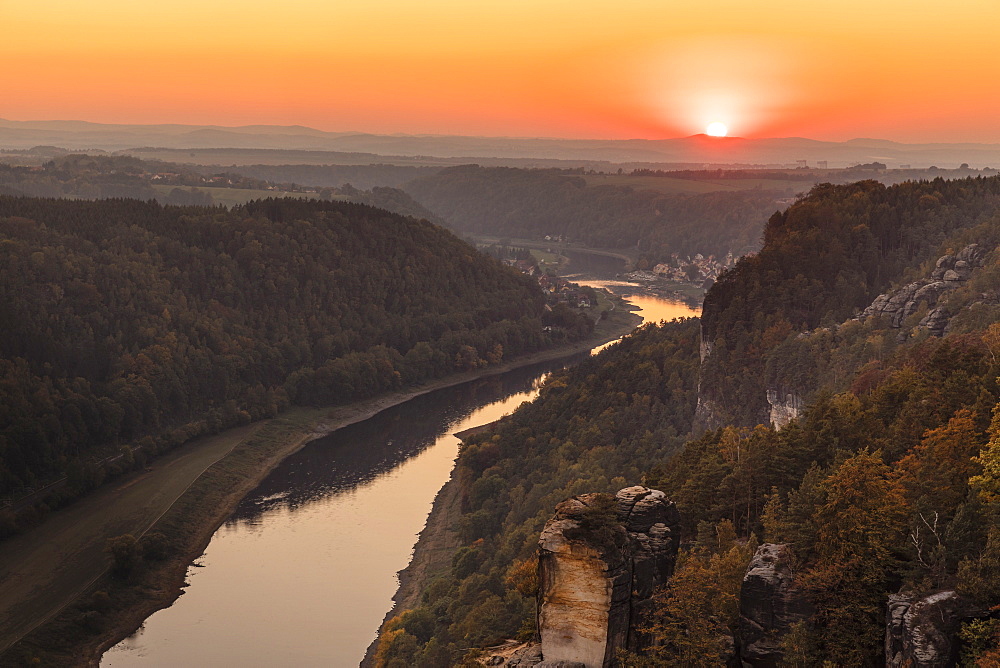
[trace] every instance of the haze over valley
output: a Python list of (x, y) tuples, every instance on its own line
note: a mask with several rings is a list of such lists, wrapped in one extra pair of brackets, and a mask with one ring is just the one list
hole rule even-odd
[(1000, 665), (1000, 93), (988, 76), (1000, 66), (998, 6), (974, 0), (932, 5), (852, 0), (683, 3), (511, 2), (215, 3), (39, 2), (2, 8), (0, 131), (0, 666), (276, 666), (630, 668), (661, 666), (990, 668)]

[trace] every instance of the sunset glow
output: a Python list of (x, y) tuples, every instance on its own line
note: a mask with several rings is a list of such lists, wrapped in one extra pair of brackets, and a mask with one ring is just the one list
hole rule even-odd
[(725, 137), (728, 133), (728, 129), (726, 125), (720, 122), (712, 122), (707, 126), (706, 132), (709, 136), (720, 137)]
[(481, 2), (378, 0), (358, 4), (295, 0), (278, 6), (260, 1), (137, 3), (120, 0), (42, 0), (32, 3), (3, 3), (0, 81), (0, 118), (15, 120), (66, 119), (130, 123), (299, 124), (335, 131), (628, 138), (685, 136), (715, 120), (732, 125), (739, 136), (800, 136), (839, 140), (865, 136), (907, 141), (1000, 141), (1000, 87), (988, 84), (988, 74), (1000, 68), (1000, 51), (994, 48), (1000, 4), (986, 0), (957, 0), (951, 3), (846, 0), (816, 3), (726, 0), (706, 6), (626, 0), (613, 7), (591, 0), (576, 3), (485, 0)]

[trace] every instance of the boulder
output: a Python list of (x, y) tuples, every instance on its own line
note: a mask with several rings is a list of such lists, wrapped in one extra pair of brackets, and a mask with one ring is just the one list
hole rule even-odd
[(749, 565), (741, 586), (738, 640), (741, 658), (745, 665), (769, 668), (780, 664), (782, 657), (781, 640), (794, 623), (807, 619), (814, 612), (803, 593), (796, 585), (787, 561), (787, 545), (765, 543), (759, 547)]
[(539, 665), (542, 661), (541, 647), (539, 643), (529, 643), (516, 651), (501, 665), (512, 668), (526, 668)]

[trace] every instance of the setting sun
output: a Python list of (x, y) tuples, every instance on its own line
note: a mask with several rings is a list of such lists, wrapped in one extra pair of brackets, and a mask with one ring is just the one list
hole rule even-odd
[(709, 136), (718, 137), (724, 137), (728, 134), (728, 129), (726, 125), (720, 122), (712, 122), (707, 127), (706, 132)]

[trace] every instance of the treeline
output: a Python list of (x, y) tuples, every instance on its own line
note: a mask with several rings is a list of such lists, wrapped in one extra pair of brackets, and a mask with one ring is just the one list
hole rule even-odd
[[(135, 157), (119, 155), (92, 155), (75, 153), (57, 156), (38, 167), (18, 166), (0, 163), (0, 195), (86, 199), (128, 198), (158, 201), (162, 204), (182, 206), (212, 206), (217, 204), (211, 192), (223, 188), (266, 191), (305, 192), (316, 199), (349, 201), (373, 206), (397, 213), (442, 223), (438, 217), (400, 189), (382, 186), (380, 178), (360, 179), (364, 189), (356, 188), (348, 182), (320, 188), (307, 188), (288, 177), (299, 173), (295, 170), (283, 171), (281, 166), (266, 170), (266, 174), (283, 179), (266, 180), (253, 176), (254, 170), (234, 166), (221, 171), (218, 165), (208, 168), (155, 161), (145, 161)], [(398, 179), (385, 179), (393, 183), (427, 172), (416, 168), (398, 168), (405, 170)], [(393, 170), (395, 166), (373, 165), (376, 175), (383, 168)], [(153, 185), (171, 187), (165, 194)]]
[(698, 327), (696, 319), (661, 325), (646, 325), (599, 355), (549, 378), (538, 400), (519, 409), (492, 432), (474, 436), (464, 443), (453, 474), (464, 490), (460, 528), (462, 547), (455, 553), (450, 572), (431, 582), (424, 590), (420, 606), (387, 623), (376, 656), (378, 666), (434, 667), (458, 664), (469, 647), (482, 647), (515, 637), (527, 639), (534, 635), (535, 555), (539, 533), (557, 503), (573, 495), (593, 491), (614, 491), (640, 478), (651, 462), (664, 461), (678, 450), (690, 428), (696, 400)]
[(435, 225), (357, 204), (295, 200), (263, 200), (232, 209), (167, 207), (133, 200), (77, 201), (0, 197), (0, 450), (0, 498), (66, 473), (70, 476), (69, 495), (97, 483), (103, 474), (94, 461), (132, 449), (146, 455), (234, 424), (273, 415), (290, 403), (323, 404), (349, 401), (433, 377), (494, 363), (589, 331), (589, 320), (577, 313), (547, 313), (541, 292), (533, 281), (487, 257)]
[[(251, 164), (229, 167), (229, 171), (257, 179), (279, 183), (292, 182), (306, 186), (327, 187), (339, 187), (348, 184), (363, 190), (370, 190), (377, 187), (399, 188), (409, 181), (439, 172), (441, 167), (382, 164), (329, 165), (287, 164), (283, 165)], [(219, 167), (193, 167), (205, 175), (214, 173)], [(361, 160), (375, 156), (357, 156)]]
[[(928, 593), (954, 588), (987, 610), (1000, 602), (1000, 388), (996, 383), (1000, 369), (980, 335), (959, 335), (904, 345), (872, 375), (870, 368), (858, 372), (852, 390), (818, 396), (804, 417), (778, 432), (761, 426), (752, 429), (728, 427), (706, 433), (666, 464), (653, 469), (646, 483), (662, 490), (678, 504), (689, 541), (717, 534), (717, 527), (735, 527), (733, 534), (787, 545), (796, 586), (815, 611), (782, 640), (789, 665), (819, 665), (832, 658), (845, 667), (882, 665), (888, 595), (903, 591)], [(722, 616), (730, 603), (722, 596), (711, 594), (711, 573), (695, 557), (680, 573), (674, 596), (705, 600), (700, 616)], [(975, 658), (993, 648), (994, 662), (1000, 655), (1000, 623), (972, 623), (964, 627), (967, 643), (963, 665), (976, 665)], [(667, 611), (673, 622), (697, 634), (698, 621)], [(716, 665), (725, 659), (725, 646), (717, 646), (701, 665)], [(675, 635), (674, 651), (690, 651)], [(736, 634), (735, 619), (723, 631)]]
[[(72, 153), (55, 157), (39, 166), (18, 166), (0, 163), (0, 194), (79, 199), (108, 199), (112, 198), (157, 199), (163, 204), (210, 206), (214, 203), (210, 194), (196, 187), (206, 185), (208, 179), (190, 168), (176, 164), (142, 160), (133, 156)], [(268, 188), (267, 182), (239, 175), (222, 173), (216, 175), (220, 185), (231, 188), (258, 189)], [(175, 186), (170, 193), (163, 195), (153, 187), (154, 183)]]
[(92, 156), (76, 154), (54, 158), (40, 167), (16, 166), (0, 163), (0, 195), (21, 195), (37, 197), (48, 197), (88, 199), (120, 198), (153, 199), (158, 194), (142, 176), (147, 167), (140, 159), (124, 156)]
[(562, 236), (591, 246), (607, 248), (636, 248), (654, 262), (666, 260), (673, 253), (725, 256), (731, 250), (736, 256), (758, 248), (765, 219), (777, 209), (775, 193), (756, 191), (668, 194), (610, 185), (588, 186), (584, 177), (554, 169), (487, 168), (471, 165), (445, 169), (407, 184), (402, 189), (443, 218), (449, 226), (464, 234), (492, 234), (508, 237), (541, 238), (547, 235)]
[(763, 180), (816, 182), (816, 176), (813, 172), (805, 170), (732, 169), (678, 170), (667, 170), (643, 168), (638, 168), (631, 171), (632, 176), (648, 176), (687, 179), (692, 180), (717, 180), (721, 179), (734, 180)]
[(866, 306), (893, 283), (918, 274), (920, 264), (942, 254), (946, 240), (961, 229), (970, 228), (993, 216), (1000, 208), (1000, 177), (981, 178), (911, 182), (887, 187), (871, 180), (843, 186), (821, 184), (786, 211), (771, 216), (764, 233), (764, 247), (759, 253), (741, 259), (733, 269), (724, 273), (706, 295), (702, 317), (704, 342), (711, 352), (702, 369), (702, 400), (716, 412), (709, 423), (749, 425), (767, 421), (766, 382), (781, 383), (783, 358), (776, 357), (779, 344), (803, 331), (842, 322)]

